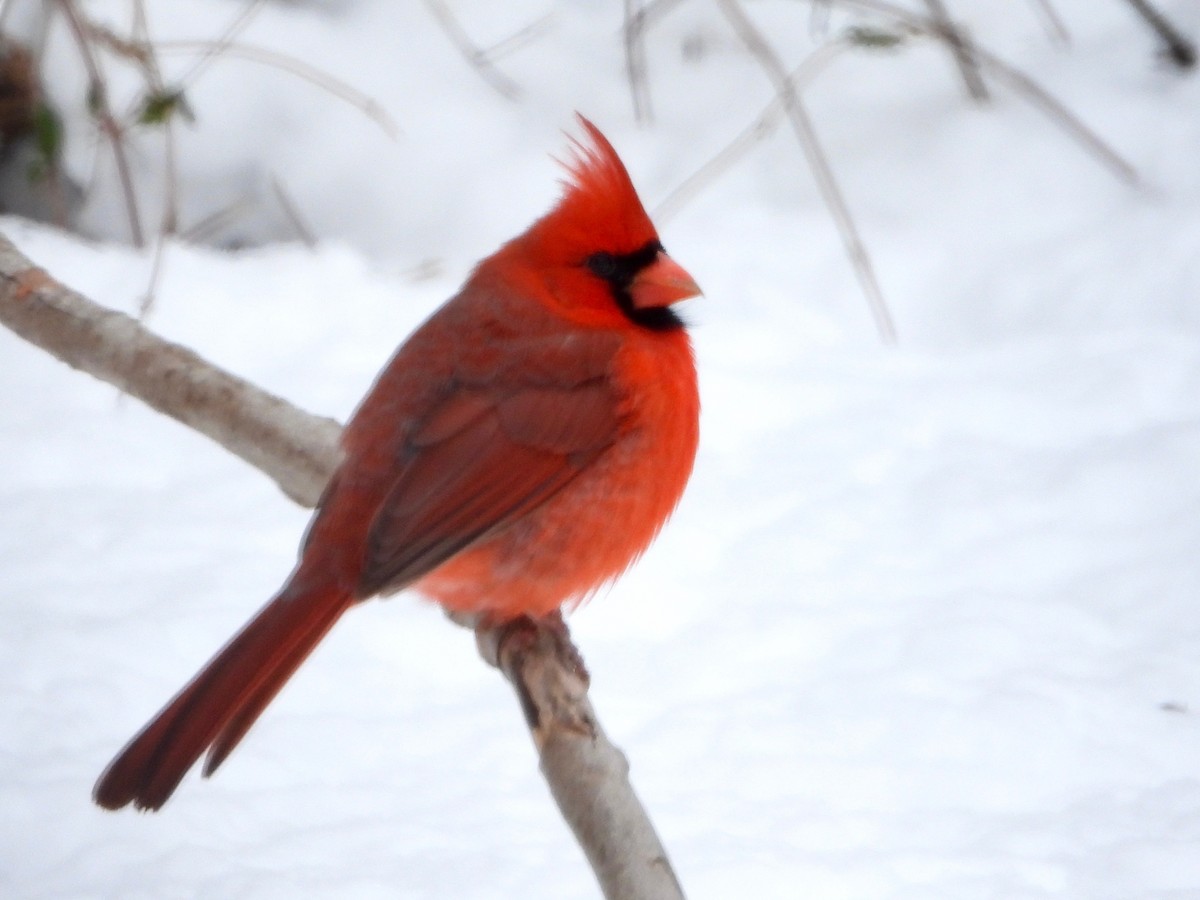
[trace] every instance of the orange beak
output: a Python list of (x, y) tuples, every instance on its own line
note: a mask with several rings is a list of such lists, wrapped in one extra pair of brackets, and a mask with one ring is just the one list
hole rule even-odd
[(660, 251), (654, 261), (637, 275), (630, 284), (629, 291), (634, 307), (640, 309), (668, 306), (678, 301), (699, 295), (701, 291), (691, 276), (677, 263), (664, 252)]

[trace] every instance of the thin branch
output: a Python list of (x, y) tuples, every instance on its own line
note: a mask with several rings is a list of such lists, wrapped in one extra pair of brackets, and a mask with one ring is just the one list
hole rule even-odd
[(178, 83), (184, 87), (192, 83), (202, 74), (205, 69), (218, 59), (228, 45), (233, 43), (236, 37), (246, 29), (265, 4), (265, 0), (251, 0), (230, 22), (220, 37), (209, 44), (206, 50), (180, 78)]
[(638, 16), (642, 21), (641, 27), (647, 29), (673, 9), (686, 0), (647, 0), (638, 12)]
[(1070, 34), (1062, 19), (1053, 5), (1052, 0), (1031, 0), (1032, 3), (1040, 12), (1051, 41), (1062, 46), (1067, 46), (1071, 43)]
[(627, 82), (630, 89), (635, 121), (641, 124), (649, 123), (653, 118), (647, 73), (647, 65), (645, 51), (645, 26), (644, 9), (640, 4), (640, 0), (624, 0), (623, 42)]
[(492, 61), (509, 55), (529, 43), (535, 40), (547, 31), (554, 18), (554, 12), (548, 12), (482, 51), (485, 57)]
[[(972, 43), (972, 52), (984, 70), (1004, 81), (1020, 95), (1043, 112), (1123, 182), (1134, 185), (1139, 181), (1136, 169), (1059, 101), (1032, 78), (985, 49), (977, 43)], [(915, 34), (939, 37), (936, 27), (928, 19), (885, 0), (839, 0), (844, 5), (886, 15)]]
[(1129, 3), (1141, 17), (1155, 32), (1163, 43), (1166, 55), (1178, 68), (1189, 69), (1195, 66), (1197, 59), (1196, 44), (1184, 35), (1158, 10), (1146, 0), (1128, 0)]
[(931, 20), (935, 25), (942, 39), (949, 45), (968, 95), (973, 101), (981, 103), (989, 99), (988, 91), (982, 77), (970, 43), (964, 36), (961, 29), (951, 20), (942, 0), (925, 0)]
[(214, 240), (221, 230), (254, 207), (254, 203), (251, 197), (243, 193), (230, 203), (206, 215), (196, 222), (182, 229), (180, 237), (188, 243), (208, 243)]
[(313, 230), (305, 221), (296, 205), (278, 177), (272, 174), (270, 185), (275, 198), (298, 238), (310, 249), (315, 248), (317, 241)]
[[(395, 138), (400, 133), (397, 125), (379, 102), (344, 82), (289, 55), (251, 45), (229, 42), (221, 46), (220, 54), (282, 70), (298, 76), (357, 108), (378, 124), (389, 136)], [(211, 49), (210, 42), (177, 40), (156, 42), (153, 46), (153, 50), (164, 53), (208, 53)]]
[[(330, 419), (313, 416), (214, 366), (186, 348), (163, 340), (128, 316), (104, 308), (59, 283), (0, 235), (0, 323), (73, 367), (115, 385), (163, 413), (204, 434), (269, 476), (298, 504), (313, 507), (339, 461), (339, 425)], [(559, 618), (475, 626), (477, 643), (484, 658), (501, 669), (512, 683), (531, 729), (543, 774), (559, 807), (580, 842), (608, 900), (682, 900), (683, 895), (658, 838), (629, 781), (626, 758), (607, 738), (587, 697), (587, 673)]]
[(150, 274), (147, 282), (145, 291), (138, 305), (138, 320), (143, 320), (147, 317), (153, 306), (165, 267), (167, 248), (169, 240), (167, 234), (160, 232), (155, 237), (155, 241)]
[(113, 114), (107, 96), (107, 84), (101, 72), (89, 39), (89, 27), (77, 9), (73, 0), (58, 0), (69, 28), (76, 42), (88, 76), (88, 93), (89, 105), (95, 114), (100, 129), (111, 145), (124, 198), (133, 244), (139, 248), (146, 246), (138, 210), (133, 182), (124, 144), (123, 130)]
[(448, 6), (441, 0), (425, 0), (425, 4), (451, 42), (468, 63), (476, 70), (481, 77), (499, 93), (507, 99), (514, 100), (520, 96), (522, 90), (515, 82), (496, 68), (492, 62), (487, 52), (479, 48), (472, 40)]
[[(164, 160), (164, 200), (159, 229), (155, 239), (155, 248), (151, 272), (144, 296), (139, 305), (139, 318), (145, 318), (153, 306), (165, 264), (168, 237), (177, 231), (179, 222), (179, 192), (178, 165), (174, 115), (167, 115), (162, 119)], [(141, 69), (152, 96), (163, 97), (168, 92), (156, 57), (153, 53), (132, 57)], [(143, 0), (134, 2), (134, 24), (132, 35), (134, 41), (144, 46), (149, 46), (149, 23)]]
[(624, 0), (623, 40), (624, 44), (627, 79), (630, 88), (636, 121), (644, 123), (652, 119), (651, 101), (645, 56), (645, 36), (654, 24), (684, 0)]
[[(177, 149), (175, 137), (175, 115), (167, 114), (162, 120), (164, 147), (164, 189), (165, 199), (159, 233), (159, 239), (177, 232), (179, 217), (179, 194)], [(156, 56), (151, 52), (137, 59), (151, 93), (154, 97), (164, 97), (168, 92)], [(135, 19), (132, 33), (133, 41), (143, 46), (150, 46), (149, 25), (143, 0), (138, 0), (134, 3)], [(153, 290), (147, 296), (153, 298)]]
[(737, 0), (718, 0), (718, 5), (736, 34), (770, 78), (806, 157), (819, 189), (842, 237), (845, 248), (866, 297), (880, 335), (885, 344), (894, 345), (897, 340), (895, 327), (883, 296), (866, 248), (859, 234), (811, 121), (783, 63), (771, 48), (762, 34), (746, 15)]
[(1034, 79), (997, 57), (977, 46), (975, 50), (977, 57), (994, 78), (1004, 81), (1033, 105), (1040, 109), (1078, 142), (1120, 180), (1130, 185), (1137, 185), (1140, 180), (1136, 168), (1121, 156), (1069, 109), (1038, 84)]
[[(868, 258), (809, 119), (799, 101), (802, 90), (846, 44), (840, 41), (825, 45), (789, 74), (780, 60), (734, 0), (719, 0), (719, 5), (743, 41), (774, 82), (776, 92), (768, 106), (740, 134), (674, 190), (656, 209), (655, 216), (670, 217), (700, 190), (743, 156), (751, 147), (774, 130), (785, 113), (791, 121), (841, 233), (885, 341), (894, 340), (894, 329)], [(959, 37), (974, 61), (1045, 113), (1125, 183), (1137, 184), (1136, 170), (1060, 102), (1028, 76), (972, 42), (959, 31)], [(884, 14), (910, 33), (947, 41), (946, 29), (932, 20), (885, 2), (870, 0), (840, 0), (845, 4)], [(671, 0), (657, 0), (642, 9), (642, 16), (661, 9)]]
[[(722, 149), (679, 185), (654, 209), (653, 218), (657, 221), (670, 219), (701, 190), (735, 164), (754, 146), (775, 131), (785, 115), (783, 99), (776, 93), (759, 116)], [(788, 77), (796, 92), (800, 92), (837, 57), (852, 46), (844, 40), (834, 40), (822, 45), (805, 59)]]

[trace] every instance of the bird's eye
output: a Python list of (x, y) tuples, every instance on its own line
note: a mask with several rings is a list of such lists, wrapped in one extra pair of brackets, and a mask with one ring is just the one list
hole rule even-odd
[(598, 252), (588, 257), (586, 261), (586, 265), (593, 274), (603, 279), (608, 279), (615, 275), (617, 267), (617, 262), (615, 258), (612, 254), (605, 252)]

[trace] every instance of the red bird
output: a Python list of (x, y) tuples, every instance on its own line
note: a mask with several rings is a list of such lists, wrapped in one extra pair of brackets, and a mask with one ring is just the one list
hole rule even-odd
[(343, 460), (327, 487), (303, 543), (298, 565), (281, 591), (140, 731), (109, 765), (94, 788), (94, 799), (101, 807), (159, 809), (205, 750), (204, 776), (214, 772), (339, 617), (362, 600), (412, 587), (452, 611), (478, 614), (497, 621), (544, 616), (577, 603), (624, 571), (645, 550), (676, 506), (690, 475), (697, 447), (699, 403), (693, 352), (683, 324), (670, 305), (700, 292), (690, 275), (667, 255), (620, 159), (596, 126), (579, 117), (590, 141), (574, 143), (564, 195), (550, 212), (478, 265), (461, 290), (411, 335), (383, 370), (343, 431)]

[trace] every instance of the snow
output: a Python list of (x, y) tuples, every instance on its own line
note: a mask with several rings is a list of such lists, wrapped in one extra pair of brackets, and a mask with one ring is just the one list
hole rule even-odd
[[(895, 52), (843, 54), (805, 97), (873, 256), (902, 337), (898, 349), (881, 347), (832, 226), (785, 125), (661, 225), (666, 245), (707, 290), (691, 307), (705, 403), (701, 456), (687, 498), (655, 547), (617, 586), (571, 618), (593, 676), (593, 696), (692, 898), (1184, 898), (1200, 896), (1200, 476), (1200, 82), (1155, 62), (1152, 38), (1121, 3), (1058, 0), (1072, 43), (1050, 41), (1033, 4), (951, 4), (999, 55), (1033, 76), (1138, 168), (1140, 186), (1124, 185), (1016, 94), (999, 88), (988, 107), (968, 107), (945, 53), (918, 43)], [(197, 436), (0, 331), (0, 605), (0, 895), (7, 897), (593, 897), (596, 887), (536, 772), (536, 759), (507, 686), (477, 659), (471, 637), (410, 596), (367, 606), (344, 620), (213, 780), (190, 777), (161, 814), (104, 813), (90, 804), (91, 784), (111, 755), (280, 584), (307, 518), (257, 473)], [(252, 199), (218, 240), (266, 242), (237, 252), (170, 244), (149, 325), (309, 410), (344, 418), (396, 343), (459, 283), (468, 267), (547, 208), (574, 108), (591, 115), (619, 148), (652, 207), (735, 136), (771, 98), (768, 83), (709, 4), (679, 4), (647, 38), (655, 124), (635, 126), (623, 74), (617, 3), (454, 3), (475, 39), (488, 45), (549, 14), (536, 37), (496, 62), (524, 91), (515, 103), (498, 96), (458, 56), (420, 3), (271, 4), (254, 19), (242, 39), (293, 53), (373, 95), (401, 126), (396, 141), (339, 101), (288, 75), (228, 59), (188, 87), (198, 123), (179, 133), (185, 221), (194, 223), (244, 193)], [(130, 250), (118, 199), (100, 189), (83, 212), (92, 241), (8, 217), (0, 228), (41, 265), (101, 303), (135, 311), (150, 278), (151, 253)], [(804, 3), (746, 4), (793, 66), (825, 35)], [(147, 2), (152, 30), (165, 40), (219, 35), (234, 7), (210, 0), (187, 5)], [(296, 244), (267, 187), (276, 177), (320, 240), (312, 250)], [(154, 222), (154, 136), (137, 145), (148, 222)], [(1186, 0), (1160, 7), (1195, 36), (1200, 10)], [(75, 71), (60, 34), (51, 43), (50, 72)], [(76, 141), (69, 164), (89, 173), (95, 142)], [(88, 4), (122, 23), (124, 3)]]

